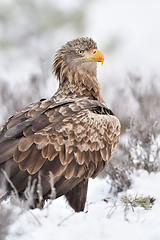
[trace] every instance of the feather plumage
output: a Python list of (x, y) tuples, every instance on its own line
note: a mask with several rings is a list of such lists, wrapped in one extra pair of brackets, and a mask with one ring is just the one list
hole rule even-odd
[[(55, 95), (50, 99), (41, 101), (30, 105), (23, 110), (12, 117), (3, 126), (0, 133), (0, 169), (6, 170), (18, 191), (23, 192), (27, 186), (28, 178), (30, 175), (32, 180), (38, 178), (39, 172), (43, 181), (42, 186), (44, 190), (44, 199), (49, 198), (51, 190), (49, 183), (50, 172), (52, 172), (55, 184), (56, 196), (66, 195), (67, 199), (75, 211), (82, 211), (84, 208), (87, 194), (88, 178), (95, 178), (102, 170), (108, 162), (113, 151), (118, 141), (120, 133), (120, 122), (107, 107), (103, 99), (96, 75), (96, 61), (102, 61), (101, 58), (94, 58), (94, 54), (97, 47), (94, 41), (89, 38), (79, 38), (67, 43), (57, 52), (53, 66), (53, 70), (59, 81), (59, 88)], [(78, 55), (77, 51), (81, 49), (85, 52), (84, 56)], [(0, 173), (0, 180), (3, 174)]]

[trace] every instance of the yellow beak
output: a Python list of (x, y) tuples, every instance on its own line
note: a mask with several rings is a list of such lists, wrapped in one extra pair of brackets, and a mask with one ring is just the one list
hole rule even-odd
[(84, 57), (82, 57), (93, 61), (99, 62), (102, 62), (102, 66), (104, 61), (104, 56), (102, 52), (97, 49), (94, 49), (90, 52), (86, 52)]

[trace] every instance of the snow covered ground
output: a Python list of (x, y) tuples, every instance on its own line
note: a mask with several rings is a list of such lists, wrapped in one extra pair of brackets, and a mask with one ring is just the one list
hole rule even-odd
[[(16, 220), (11, 226), (7, 240), (29, 240), (46, 239), (50, 240), (55, 239), (79, 240), (82, 239), (86, 240), (90, 239), (97, 240), (118, 240), (116, 239), (125, 240), (129, 239), (132, 240), (138, 239), (153, 240), (160, 240), (160, 207), (160, 195), (158, 190), (157, 192), (157, 185), (160, 181), (160, 173), (151, 173), (150, 175), (145, 171), (140, 171), (132, 176), (133, 184), (131, 188), (125, 192), (120, 193), (116, 196), (109, 192), (110, 190), (110, 185), (106, 179), (96, 179), (90, 181), (86, 207), (84, 212), (76, 213), (71, 209), (66, 201), (63, 197), (54, 201), (42, 210), (37, 209), (24, 212), (19, 208), (15, 208), (15, 214), (17, 214)], [(133, 212), (131, 208), (127, 211), (124, 210), (124, 206), (121, 201), (121, 196), (125, 194), (140, 195), (146, 196), (150, 195), (156, 199), (154, 204), (151, 210), (145, 210), (141, 207), (135, 207)], [(4, 203), (6, 207), (8, 203)]]

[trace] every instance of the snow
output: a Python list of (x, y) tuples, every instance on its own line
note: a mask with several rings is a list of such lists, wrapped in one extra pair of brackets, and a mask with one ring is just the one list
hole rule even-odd
[[(103, 240), (128, 239), (133, 240), (137, 239), (154, 240), (159, 240), (160, 230), (159, 226), (160, 224), (160, 210), (159, 206), (160, 202), (160, 196), (156, 183), (160, 182), (160, 173), (154, 173), (148, 174), (146, 171), (142, 170), (132, 175), (133, 183), (131, 188), (125, 192), (118, 193), (118, 196), (114, 196), (110, 191), (110, 185), (107, 178), (105, 179), (100, 179), (90, 180), (86, 207), (84, 212), (76, 213), (71, 209), (65, 199), (62, 197), (47, 204), (43, 210), (36, 209), (22, 212), (18, 207), (16, 208), (17, 216), (16, 221), (11, 226), (7, 240), (29, 240), (46, 239), (50, 240), (55, 239), (69, 239), (77, 240), (82, 239), (86, 240), (90, 239), (97, 240)], [(120, 200), (122, 195), (129, 194), (135, 195), (138, 194), (145, 196), (151, 195), (150, 196), (155, 198), (156, 200), (151, 210), (145, 210), (140, 207), (134, 208), (134, 212), (130, 209), (126, 214), (123, 205)]]

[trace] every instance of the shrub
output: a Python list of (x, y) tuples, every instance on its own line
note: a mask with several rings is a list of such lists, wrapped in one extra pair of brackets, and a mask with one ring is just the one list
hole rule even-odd
[[(120, 119), (122, 125), (123, 131), (120, 138), (120, 141), (116, 150), (113, 155), (111, 160), (104, 171), (103, 170), (102, 176), (108, 174), (111, 181), (111, 185), (116, 193), (120, 191), (125, 190), (130, 187), (131, 183), (131, 173), (139, 169), (144, 169), (149, 172), (158, 171), (160, 170), (160, 121), (159, 123), (160, 113), (159, 109), (160, 103), (160, 98), (159, 89), (156, 85), (156, 79), (149, 81), (147, 87), (144, 87), (143, 79), (142, 78), (132, 74), (129, 74), (129, 85), (125, 90), (130, 93), (129, 96), (132, 100), (132, 105), (128, 106), (128, 102), (126, 100), (126, 93), (121, 91), (120, 100), (117, 106), (119, 112), (120, 105), (125, 102), (126, 108), (133, 107), (134, 111), (131, 116), (130, 121), (129, 128), (125, 129), (123, 126), (126, 126), (126, 122), (127, 122), (125, 118)], [(124, 108), (120, 108), (122, 109), (121, 115), (126, 115)], [(116, 104), (115, 106), (114, 112), (116, 112)]]

